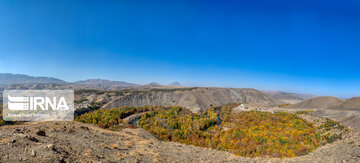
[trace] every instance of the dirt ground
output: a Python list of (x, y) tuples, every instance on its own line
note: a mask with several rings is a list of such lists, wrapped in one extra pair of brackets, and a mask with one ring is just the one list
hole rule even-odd
[(0, 162), (203, 162), (307, 162), (359, 162), (360, 158), (360, 140), (359, 133), (355, 132), (344, 135), (342, 139), (335, 142), (319, 148), (308, 155), (289, 159), (259, 158), (249, 158), (239, 157), (227, 152), (170, 142), (159, 141), (143, 129), (126, 129), (116, 132), (105, 130), (90, 124), (85, 124), (77, 122), (31, 122), (20, 125), (4, 126), (0, 127)]

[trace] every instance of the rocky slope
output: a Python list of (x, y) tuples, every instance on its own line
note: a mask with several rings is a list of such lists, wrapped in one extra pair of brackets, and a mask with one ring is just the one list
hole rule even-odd
[(357, 162), (360, 158), (360, 139), (358, 133), (353, 133), (349, 135), (344, 135), (342, 140), (336, 142), (319, 148), (308, 155), (299, 157), (282, 159), (264, 158), (250, 158), (238, 157), (226, 152), (176, 143), (159, 141), (143, 129), (125, 129), (118, 132), (114, 132), (102, 129), (89, 124), (85, 124), (77, 122), (32, 122), (20, 125), (4, 126), (0, 127), (0, 162), (99, 162), (199, 162), (296, 162), (339, 162), (343, 161), (352, 162)]
[(101, 108), (109, 108), (125, 106), (142, 106), (149, 105), (164, 106), (175, 105), (184, 107), (189, 109), (194, 112), (198, 112), (203, 111), (208, 108), (212, 106), (217, 106), (224, 105), (230, 103), (249, 103), (262, 105), (267, 106), (276, 106), (282, 103), (270, 95), (266, 94), (258, 90), (245, 88), (241, 89), (229, 88), (178, 88), (176, 89), (155, 89), (140, 91), (133, 91), (128, 94), (115, 99), (106, 104)]
[(346, 110), (360, 110), (360, 97), (352, 97), (354, 98), (348, 99), (346, 100), (339, 105), (340, 106), (335, 107), (335, 109)]

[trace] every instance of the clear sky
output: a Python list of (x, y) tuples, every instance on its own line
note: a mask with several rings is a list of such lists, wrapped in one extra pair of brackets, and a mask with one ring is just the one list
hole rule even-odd
[(343, 97), (360, 96), (360, 2), (345, 0), (341, 1), (319, 0), (312, 1), (296, 0), (243, 0), (201, 1), (191, 0), (187, 1), (125, 0), (110, 1), (72, 0), (45, 0), (41, 1), (29, 0), (0, 0), (0, 72), (18, 73), (36, 76), (47, 76), (59, 78), (68, 81), (73, 81), (90, 78), (101, 78), (145, 84), (153, 81), (165, 84), (176, 81), (189, 86), (249, 87), (268, 90), (278, 90)]

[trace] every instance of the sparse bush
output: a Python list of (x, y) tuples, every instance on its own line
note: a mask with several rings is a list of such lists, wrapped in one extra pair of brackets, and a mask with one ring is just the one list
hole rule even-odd
[(0, 104), (0, 126), (8, 124), (7, 123), (7, 122), (3, 120), (2, 110), (3, 108), (2, 109), (2, 104)]
[(330, 143), (332, 143), (341, 138), (341, 136), (337, 134), (334, 134), (332, 135), (327, 138), (327, 142)]
[(296, 114), (307, 114), (312, 112), (312, 110), (306, 110), (302, 111), (297, 111)]
[(319, 128), (321, 129), (323, 128), (327, 131), (328, 131), (334, 128), (337, 129), (341, 130), (345, 129), (345, 127), (339, 123), (335, 121), (328, 118), (326, 118), (325, 123), (320, 126)]
[(280, 109), (282, 107), (286, 107), (292, 104), (283, 104), (279, 105)]

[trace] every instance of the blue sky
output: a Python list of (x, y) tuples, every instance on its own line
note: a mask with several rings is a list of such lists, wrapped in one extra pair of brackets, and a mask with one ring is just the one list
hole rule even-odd
[(1, 0), (0, 5), (0, 72), (18, 73), (31, 75), (56, 77), (68, 81), (73, 81), (90, 78), (101, 78), (126, 81), (143, 84), (154, 81), (165, 84), (175, 81), (191, 86), (248, 87), (270, 90), (278, 90), (343, 97), (360, 96), (360, 54), (360, 2), (319, 0), (305, 2), (301, 1), (262, 0), (184, 1), (144, 1), (134, 0), (100, 1), (82, 0), (72, 1), (33, 1)]

